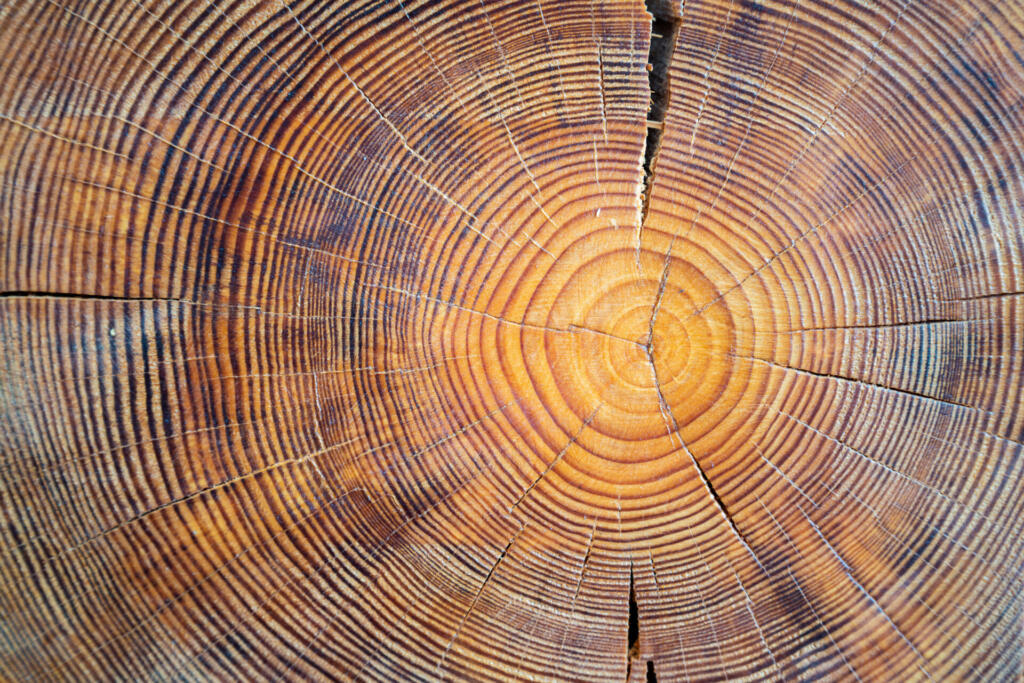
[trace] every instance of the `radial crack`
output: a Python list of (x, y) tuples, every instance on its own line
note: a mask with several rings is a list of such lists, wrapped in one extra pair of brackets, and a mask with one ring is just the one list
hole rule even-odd
[(837, 374), (815, 371), (779, 363), (755, 356), (747, 356), (729, 353), (730, 357), (758, 362), (768, 366), (807, 376), (830, 379), (864, 387), (891, 392), (948, 406), (990, 414), (992, 411), (974, 405), (933, 396), (917, 391), (895, 387)]
[(626, 680), (630, 680), (633, 661), (639, 656), (639, 615), (638, 604), (636, 600), (634, 574), (633, 565), (631, 560), (630, 567), (629, 587), (628, 628), (627, 661)]
[(17, 290), (0, 292), (0, 298), (33, 298), (85, 300), (98, 301), (129, 302), (160, 302), (183, 303), (194, 303), (185, 299), (169, 297), (154, 297), (105, 295), (82, 293), (43, 291)]
[(654, 355), (653, 317), (656, 313), (656, 307), (652, 312), (651, 335), (645, 347), (648, 361), (651, 367), (652, 376), (660, 407), (670, 439), (675, 438), (692, 463), (709, 495), (715, 503), (720, 513), (729, 525), (735, 537), (750, 555), (759, 568), (767, 574), (767, 571), (738, 527), (733, 517), (702, 466), (686, 444), (679, 432), (680, 427), (669, 404), (662, 391)]
[(465, 624), (495, 572), (506, 557), (512, 547), (526, 528), (524, 524), (510, 539), (491, 566), (469, 606), (463, 615), (440, 659), (437, 668), (439, 680), (443, 680), (443, 672), (447, 657), (460, 634)]
[(647, 120), (647, 132), (643, 162), (644, 176), (642, 210), (638, 230), (638, 257), (641, 231), (647, 220), (654, 173), (669, 102), (670, 90), (670, 80), (668, 68), (672, 58), (679, 29), (679, 19), (672, 14), (668, 7), (669, 3), (657, 0), (646, 0), (646, 8), (652, 17), (648, 67), (649, 86), (651, 94)]
[(601, 406), (599, 405), (583, 422), (576, 432), (546, 468), (534, 480), (512, 505), (509, 510), (510, 513), (516, 509), (537, 485), (555, 466), (562, 458), (569, 449), (576, 441), (589, 424), (592, 422)]

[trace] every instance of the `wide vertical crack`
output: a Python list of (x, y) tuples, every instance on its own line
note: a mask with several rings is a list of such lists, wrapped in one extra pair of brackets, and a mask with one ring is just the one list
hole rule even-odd
[[(681, 20), (675, 12), (676, 4), (671, 0), (646, 0), (646, 7), (652, 18), (649, 64), (649, 80), (651, 91), (651, 101), (647, 125), (648, 129), (644, 161), (645, 179), (642, 218), (638, 231), (637, 260), (639, 269), (640, 235), (647, 220), (652, 186), (657, 163), (666, 112), (670, 102), (671, 88), (669, 67), (677, 41)], [(654, 386), (670, 437), (674, 435), (696, 470), (704, 486), (737, 539), (751, 555), (760, 568), (764, 568), (739, 528), (701, 464), (689, 449), (679, 433), (680, 427), (662, 390), (655, 359), (655, 325), (667, 285), (672, 253), (676, 240), (674, 236), (666, 254), (657, 292), (652, 308), (647, 337), (643, 346), (651, 369)]]
[(640, 228), (646, 223), (654, 174), (667, 110), (670, 97), (670, 84), (669, 67), (675, 47), (679, 29), (679, 21), (670, 8), (671, 3), (664, 0), (646, 0), (646, 9), (652, 15), (648, 68), (649, 84), (651, 93), (647, 122), (647, 132), (643, 165), (644, 171), (643, 204)]
[(631, 560), (630, 567), (628, 618), (627, 659), (626, 680), (629, 681), (631, 674), (633, 661), (639, 656), (639, 614), (638, 603), (636, 602), (635, 585), (633, 565)]
[[(670, 94), (669, 66), (675, 46), (680, 21), (670, 9), (671, 0), (645, 0), (646, 9), (652, 18), (648, 63), (650, 98), (647, 120), (647, 131), (643, 161), (644, 179), (642, 191), (643, 199), (637, 229), (636, 257), (638, 272), (640, 268), (640, 256), (643, 228), (647, 221), (653, 180)], [(633, 567), (631, 561), (630, 571), (627, 660), (626, 679), (630, 678), (633, 661), (639, 656), (639, 614), (636, 599)], [(654, 324), (665, 285), (664, 273), (657, 299), (652, 310), (649, 333), (644, 348), (652, 367), (660, 400), (664, 404), (657, 378), (653, 355)]]
[[(665, 118), (670, 103), (671, 89), (669, 68), (677, 42), (681, 20), (674, 10), (675, 3), (671, 0), (645, 0), (647, 10), (652, 17), (648, 69), (650, 92), (650, 102), (647, 120), (647, 132), (643, 162), (644, 177), (641, 215), (637, 229), (636, 258), (639, 273), (642, 232), (647, 222), (655, 173), (663, 135)], [(667, 284), (672, 252), (675, 242), (674, 238), (666, 254), (655, 300), (652, 305), (648, 334), (643, 346), (651, 368), (654, 385), (670, 437), (674, 435), (691, 461), (707, 491), (739, 542), (763, 570), (763, 566), (740, 531), (728, 509), (701, 465), (679, 435), (679, 425), (662, 391), (655, 358), (655, 325)], [(636, 598), (633, 566), (631, 561), (630, 570), (628, 637), (626, 680), (630, 679), (634, 661), (639, 658), (639, 616)], [(652, 659), (646, 662), (646, 681), (656, 683), (657, 679)]]

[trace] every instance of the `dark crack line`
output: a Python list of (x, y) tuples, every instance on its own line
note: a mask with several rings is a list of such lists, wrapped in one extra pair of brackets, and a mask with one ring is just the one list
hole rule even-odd
[(890, 323), (875, 323), (844, 325), (797, 328), (776, 331), (776, 334), (794, 334), (807, 332), (826, 331), (861, 330), (882, 330), (945, 324), (963, 324), (979, 322), (990, 322), (992, 318), (981, 319), (977, 318), (934, 318), (921, 320)]
[(638, 604), (636, 600), (634, 571), (632, 559), (630, 563), (629, 588), (627, 646), (627, 658), (626, 681), (628, 682), (631, 676), (632, 666), (633, 662), (639, 655), (639, 613)]
[(0, 292), (0, 299), (7, 298), (30, 298), (63, 299), (97, 301), (126, 302), (161, 302), (184, 303), (194, 303), (184, 299), (168, 297), (140, 297), (79, 293), (21, 290)]
[(526, 528), (524, 524), (510, 539), (495, 561), (491, 566), (468, 608), (463, 615), (444, 652), (438, 664), (438, 678), (443, 681), (443, 671), (446, 659), (459, 636), (467, 620), (479, 601), (482, 594), (496, 571), (508, 554), (512, 547)]
[(561, 460), (565, 454), (578, 439), (587, 426), (592, 422), (601, 406), (600, 404), (583, 422), (576, 432), (546, 468), (534, 480), (512, 505), (509, 510), (510, 513), (516, 510), (523, 501), (539, 483)]
[(645, 346), (637, 341), (601, 330), (572, 323), (568, 327), (566, 331), (580, 330), (581, 331), (603, 336), (619, 341), (641, 347)]
[(1010, 292), (999, 292), (959, 298), (945, 299), (944, 302), (962, 302), (979, 301), (1002, 298), (1020, 296), (1024, 295), (1024, 291), (1012, 291)]
[(643, 162), (644, 178), (642, 207), (637, 236), (637, 256), (639, 257), (640, 243), (643, 228), (647, 221), (653, 180), (664, 127), (664, 122), (670, 99), (670, 77), (668, 68), (672, 59), (679, 30), (679, 19), (671, 14), (667, 3), (656, 0), (647, 0), (646, 7), (652, 18), (650, 43), (648, 61), (648, 72), (650, 92), (650, 101), (646, 125), (647, 129)]
[(511, 325), (524, 329), (554, 333), (573, 334), (577, 331), (598, 335), (637, 346), (644, 346), (639, 342), (607, 332), (573, 323), (566, 328), (553, 327), (519, 320), (515, 320), (496, 315), (467, 306), (427, 294), (417, 290), (410, 290), (392, 286), (373, 284), (365, 284), (364, 288), (375, 289), (390, 292), (413, 299), (417, 302), (425, 301), (454, 310), (477, 315), (494, 321), (501, 324)]
[(688, 447), (679, 432), (679, 425), (662, 391), (654, 356), (654, 340), (652, 336), (645, 348), (652, 371), (653, 380), (659, 403), (670, 439), (675, 437), (697, 472), (708, 493), (717, 506), (720, 513), (729, 525), (738, 542), (744, 547), (761, 570), (767, 575), (767, 571), (738, 527), (733, 517), (705, 471)]
[(820, 372), (783, 364), (755, 356), (747, 356), (729, 353), (730, 357), (758, 362), (768, 366), (793, 372), (798, 374), (825, 379), (830, 379), (868, 388), (895, 393), (905, 396), (928, 401), (951, 407), (974, 411), (987, 415), (991, 415), (992, 411), (980, 407), (944, 398), (933, 396), (916, 391), (889, 386), (842, 375)]

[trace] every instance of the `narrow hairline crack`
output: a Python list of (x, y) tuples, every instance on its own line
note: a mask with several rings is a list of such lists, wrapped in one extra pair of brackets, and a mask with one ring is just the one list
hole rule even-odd
[(716, 489), (708, 475), (696, 457), (689, 448), (679, 432), (680, 427), (670, 405), (664, 395), (657, 369), (654, 344), (655, 340), (654, 327), (667, 274), (667, 259), (666, 269), (662, 276), (662, 285), (659, 290), (658, 297), (652, 306), (652, 315), (649, 326), (649, 335), (644, 348), (651, 370), (652, 378), (659, 404), (670, 440), (674, 437), (697, 472), (705, 488), (741, 545), (745, 548), (762, 571), (767, 571), (740, 530), (728, 508)]
[(443, 673), (447, 657), (460, 634), (467, 620), (479, 601), (482, 594), (496, 571), (508, 554), (512, 547), (526, 529), (526, 525), (522, 524), (515, 534), (511, 537), (490, 568), (472, 601), (460, 620), (437, 665), (438, 677), (440, 681), (444, 679)]
[(660, 408), (664, 418), (670, 439), (675, 438), (697, 472), (705, 488), (732, 531), (738, 541), (750, 555), (761, 570), (767, 574), (767, 571), (740, 530), (728, 508), (700, 463), (689, 448), (679, 433), (680, 428), (675, 416), (662, 391), (655, 361), (653, 334), (646, 347), (647, 356), (652, 370), (652, 374)]
[[(599, 404), (594, 410), (582, 423), (578, 429), (570, 438), (566, 444), (556, 456), (524, 491), (509, 509), (510, 514), (515, 511), (537, 485), (561, 460), (566, 453), (576, 442), (583, 432), (592, 422), (603, 404)], [(587, 552), (589, 557), (589, 547)]]

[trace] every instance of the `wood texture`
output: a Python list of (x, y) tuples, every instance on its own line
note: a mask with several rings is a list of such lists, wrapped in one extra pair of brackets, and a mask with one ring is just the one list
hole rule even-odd
[(268, 679), (891, 680), (1018, 680), (1022, 674), (1024, 376), (1024, 4), (1018, 0), (660, 0), (380, 0), (9, 0), (0, 4), (0, 672), (8, 680)]

